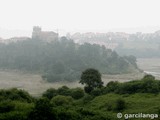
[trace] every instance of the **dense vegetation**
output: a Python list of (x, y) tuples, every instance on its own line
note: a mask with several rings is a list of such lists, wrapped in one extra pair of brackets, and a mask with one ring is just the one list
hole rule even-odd
[[(51, 88), (47, 90), (43, 93), (42, 97), (38, 98), (34, 98), (27, 93), (26, 91), (22, 90), (14, 89), (4, 90), (0, 90), (0, 120), (117, 120), (117, 113), (122, 112), (123, 114), (128, 113), (132, 114), (133, 113), (159, 114), (160, 112), (160, 81), (155, 79), (152, 75), (147, 75), (140, 80), (136, 80), (124, 83), (114, 82), (110, 82), (105, 86), (93, 90), (89, 94), (84, 92), (83, 88), (73, 88), (71, 89), (66, 86), (63, 86), (57, 89)], [(152, 118), (147, 118), (150, 119)]]
[(88, 43), (87, 43), (80, 45), (73, 42), (73, 40), (68, 39), (65, 37), (61, 37), (59, 40), (50, 42), (50, 43), (44, 41), (37, 38), (25, 40), (26, 41), (19, 41), (7, 44), (0, 44), (0, 69), (14, 69), (23, 70), (31, 72), (40, 72), (42, 75), (43, 79), (45, 79), (51, 82), (56, 81), (60, 81), (67, 80), (69, 81), (78, 80), (80, 77), (81, 72), (87, 68), (94, 68), (98, 69), (102, 73), (114, 74), (132, 72), (137, 69), (136, 61), (135, 57), (131, 56), (125, 57), (120, 57), (116, 52), (99, 45), (96, 44), (92, 45)]

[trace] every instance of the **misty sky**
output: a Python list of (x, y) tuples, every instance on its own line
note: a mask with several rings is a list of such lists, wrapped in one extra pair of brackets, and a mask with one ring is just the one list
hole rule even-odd
[[(6, 29), (11, 30), (24, 30), (27, 32), (24, 34), (28, 34), (27, 31), (32, 31), (32, 27), (36, 25), (41, 26), (45, 30), (54, 30), (58, 29), (63, 32), (75, 32), (80, 31), (84, 32), (89, 31), (100, 32), (115, 31), (133, 32), (137, 31), (146, 32), (153, 32), (156, 30), (160, 29), (160, 17), (159, 13), (160, 9), (159, 5), (160, 1), (158, 0), (0, 0), (0, 37), (4, 37), (2, 30)], [(132, 30), (129, 29), (132, 28)]]

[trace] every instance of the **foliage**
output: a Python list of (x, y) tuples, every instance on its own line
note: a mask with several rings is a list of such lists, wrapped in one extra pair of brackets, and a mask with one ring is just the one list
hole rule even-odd
[(112, 92), (122, 94), (126, 94), (141, 93), (152, 93), (156, 94), (160, 92), (160, 82), (159, 80), (155, 80), (155, 77), (151, 75), (145, 75), (144, 78), (143, 78), (140, 80), (135, 80), (123, 83), (113, 82), (109, 82), (105, 88), (104, 93), (104, 94), (107, 93)]
[(115, 81), (112, 81), (108, 82), (106, 86), (106, 90), (104, 92), (108, 93), (111, 92), (117, 92), (115, 91), (119, 86), (119, 82)]
[[(153, 113), (158, 114), (160, 107), (160, 96), (159, 92), (160, 92), (159, 86), (160, 86), (160, 82), (150, 75), (146, 75), (140, 80), (132, 81), (123, 83), (113, 82), (108, 83), (106, 87), (96, 88), (91, 92), (93, 94), (83, 94), (84, 96), (79, 95), (79, 90), (83, 93), (81, 88), (70, 88), (63, 86), (58, 89), (49, 89), (43, 93), (43, 97), (36, 98), (36, 99), (29, 102), (27, 97), (23, 97), (23, 99), (14, 99), (10, 99), (10, 96), (18, 90), (1, 90), (0, 99), (1, 97), (0, 106), (0, 119), (5, 120), (78, 120), (98, 120), (96, 119), (105, 120), (115, 120), (117, 119), (116, 115), (118, 112), (122, 112), (122, 114), (129, 113), (146, 113), (148, 114)], [(136, 87), (139, 83), (141, 86)], [(69, 94), (65, 91), (70, 91)], [(154, 88), (155, 84), (158, 86)], [(77, 95), (75, 98), (72, 96)], [(63, 93), (65, 95), (59, 95)], [(114, 94), (117, 92), (118, 94)], [(46, 98), (49, 97), (50, 99)]]
[(29, 120), (55, 120), (55, 117), (53, 113), (52, 115), (52, 108), (49, 100), (45, 98), (42, 98), (36, 101), (34, 109), (30, 112), (29, 116)]
[(74, 43), (72, 39), (67, 39), (66, 37), (62, 37), (55, 41), (49, 43), (45, 41), (43, 41), (37, 38), (28, 39), (24, 41), (20, 41), (14, 42), (7, 44), (0, 43), (0, 69), (15, 69), (32, 72), (38, 72), (42, 74), (42, 78), (50, 82), (64, 81), (65, 80), (70, 81), (74, 81), (80, 79), (81, 72), (86, 69), (89, 68), (94, 68), (98, 69), (101, 73), (105, 73), (114, 74), (121, 73), (132, 72), (130, 68), (137, 69), (130, 65), (135, 64), (136, 66), (135, 58), (126, 59), (126, 57), (120, 57), (116, 52), (99, 45), (95, 44), (92, 45), (88, 43), (85, 43), (81, 45)]
[(72, 91), (71, 96), (75, 99), (79, 99), (83, 97), (84, 97), (85, 94), (84, 93), (83, 89), (79, 88), (74, 88), (76, 89), (72, 89)]
[(95, 88), (95, 89), (91, 91), (91, 95), (95, 96), (99, 96), (102, 95), (103, 91), (102, 90), (104, 89), (100, 88)]
[(71, 89), (66, 86), (63, 86), (57, 89), (52, 88), (48, 89), (44, 92), (42, 96), (48, 98), (48, 99), (52, 99), (54, 97), (58, 95), (66, 96), (70, 96), (75, 99), (79, 99), (83, 97), (84, 97), (85, 94), (83, 89), (81, 88), (75, 88)]
[(125, 109), (126, 107), (126, 103), (124, 99), (120, 98), (116, 100), (116, 105), (114, 109), (117, 111), (121, 111)]
[(54, 105), (59, 106), (67, 105), (71, 104), (73, 100), (72, 97), (68, 96), (59, 95), (55, 96), (55, 97), (51, 99), (51, 103)]
[(51, 99), (57, 95), (57, 90), (53, 88), (49, 88), (51, 89), (48, 89), (44, 92), (42, 96), (44, 97), (48, 97), (46, 98)]
[(91, 69), (86, 69), (86, 70), (82, 72), (80, 83), (83, 84), (85, 84), (86, 85), (85, 90), (85, 92), (90, 93), (93, 89), (102, 87), (103, 85), (103, 83), (101, 79), (101, 75), (98, 70), (90, 68)]
[(15, 109), (15, 105), (12, 103), (10, 102), (12, 101), (4, 101), (0, 102), (0, 113), (10, 112), (11, 111)]
[(71, 91), (67, 86), (63, 86), (57, 89), (57, 93), (60, 95), (69, 96), (71, 95)]
[(60, 108), (55, 110), (56, 111), (58, 120), (76, 120), (80, 119), (81, 120), (81, 117), (79, 113), (74, 110), (68, 110), (64, 108)]
[(83, 97), (83, 102), (84, 104), (89, 103), (92, 99), (93, 101), (94, 97), (88, 94)]
[(13, 89), (4, 90), (0, 90), (0, 94), (1, 100), (7, 100), (8, 99), (13, 100), (17, 100), (31, 102), (34, 100), (33, 97), (30, 96), (29, 93), (23, 90), (19, 90), (15, 88), (11, 88)]

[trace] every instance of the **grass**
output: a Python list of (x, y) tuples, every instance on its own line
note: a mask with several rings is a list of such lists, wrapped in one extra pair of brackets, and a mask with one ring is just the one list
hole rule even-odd
[[(24, 73), (19, 71), (7, 70), (8, 71), (0, 70), (0, 89), (5, 89), (14, 88), (23, 89), (29, 92), (31, 95), (35, 96), (39, 96), (45, 91), (50, 88), (58, 88), (64, 85), (65, 85), (71, 88), (79, 87), (83, 87), (80, 83), (79, 85), (79, 81), (71, 82), (61, 82), (49, 83), (43, 80), (42, 81), (41, 75), (37, 74), (28, 73)], [(104, 80), (104, 84), (106, 84), (110, 81), (120, 81), (122, 82), (129, 81), (135, 78), (138, 79), (138, 78), (142, 78), (143, 76), (144, 75), (140, 74), (132, 73), (134, 74), (130, 74), (112, 75), (103, 75), (102, 78), (103, 82)]]
[[(155, 95), (155, 94), (142, 93), (138, 93), (136, 94), (127, 95), (112, 94), (108, 94), (100, 96), (99, 96), (95, 98), (90, 102), (86, 105), (84, 106), (87, 108), (92, 110), (99, 111), (104, 114), (108, 115), (109, 113), (113, 118), (114, 119), (118, 118), (116, 117), (117, 113), (122, 112), (124, 114), (135, 114), (139, 113), (150, 114), (159, 114), (160, 110), (160, 94)], [(126, 108), (124, 110), (120, 111), (113, 110), (116, 104), (116, 100), (120, 98), (124, 100), (126, 104)]]

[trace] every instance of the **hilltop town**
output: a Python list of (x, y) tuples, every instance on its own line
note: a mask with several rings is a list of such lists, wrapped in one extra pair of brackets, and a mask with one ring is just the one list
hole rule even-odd
[[(160, 42), (159, 44), (160, 35), (160, 30), (153, 33), (144, 33), (138, 32), (134, 34), (131, 34), (122, 32), (118, 32), (98, 33), (90, 32), (84, 33), (80, 33), (78, 32), (73, 34), (67, 33), (65, 37), (72, 40), (76, 43), (80, 44), (89, 43), (93, 45), (93, 44), (97, 44), (101, 46), (104, 46), (105, 48), (117, 51), (120, 55), (133, 55), (137, 57), (149, 57), (158, 56), (159, 58), (160, 54), (159, 56), (157, 53), (160, 48)], [(43, 31), (41, 27), (37, 26), (34, 26), (33, 28), (32, 35), (29, 37), (21, 36), (23, 37), (14, 37), (7, 39), (0, 38), (0, 43), (4, 43), (7, 44), (13, 42), (22, 41), (32, 39), (41, 40), (49, 43), (53, 41), (59, 40), (61, 36), (60, 37), (58, 32), (50, 31)]]

